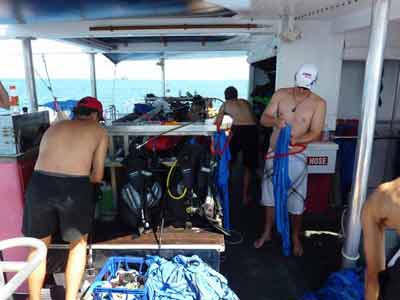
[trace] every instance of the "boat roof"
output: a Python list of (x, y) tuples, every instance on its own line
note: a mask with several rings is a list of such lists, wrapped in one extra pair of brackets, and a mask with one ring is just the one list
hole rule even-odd
[[(368, 0), (210, 0), (140, 0), (136, 1), (76, 0), (65, 1), (61, 0), (2, 0), (0, 4), (0, 38), (21, 38), (25, 37), (59, 39), (84, 46), (90, 52), (102, 53), (115, 63), (128, 59), (144, 59), (164, 57), (178, 57), (183, 54), (230, 52), (239, 53), (248, 52), (262, 44), (273, 45), (282, 27), (282, 23), (287, 19), (290, 25), (303, 22), (323, 21), (332, 23), (332, 32), (346, 33), (346, 43), (352, 43), (356, 47), (359, 40), (368, 40), (368, 27), (370, 23), (372, 1)], [(400, 28), (400, 1), (392, 1), (389, 40), (393, 40), (397, 48), (400, 43), (396, 33)]]

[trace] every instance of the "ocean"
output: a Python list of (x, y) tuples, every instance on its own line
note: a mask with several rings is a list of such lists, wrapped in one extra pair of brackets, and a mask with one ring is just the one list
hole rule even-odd
[[(120, 80), (97, 80), (97, 87), (98, 99), (102, 101), (104, 107), (106, 108), (111, 105), (115, 105), (119, 113), (125, 113), (132, 112), (134, 103), (142, 102), (146, 94), (152, 93), (157, 96), (162, 96), (162, 82), (158, 80)], [(214, 97), (224, 99), (224, 89), (231, 85), (237, 87), (240, 98), (248, 98), (248, 80), (172, 80), (167, 82), (167, 96), (175, 96), (184, 95), (188, 92), (193, 95), (198, 94), (204, 97)], [(58, 79), (50, 81), (55, 95), (60, 101), (69, 99), (78, 100), (83, 97), (91, 94), (90, 80), (76, 79)], [(24, 79), (0, 79), (6, 89), (11, 85), (15, 85), (20, 99), (20, 106), (29, 106), (29, 99)], [(42, 80), (36, 79), (36, 86), (39, 105), (52, 101), (52, 95), (45, 84)]]

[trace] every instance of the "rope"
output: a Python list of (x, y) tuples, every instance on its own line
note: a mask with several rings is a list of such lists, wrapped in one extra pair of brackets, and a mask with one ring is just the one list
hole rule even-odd
[(117, 72), (117, 64), (114, 64), (113, 84), (112, 93), (112, 102), (114, 106), (115, 104), (115, 87)]
[(279, 158), (283, 158), (302, 153), (306, 150), (306, 145), (304, 144), (291, 144), (289, 145), (296, 148), (300, 148), (298, 150), (289, 152), (276, 154), (274, 151), (270, 151), (266, 154), (264, 158), (265, 160)]
[(48, 70), (46, 59), (44, 54), (42, 54), (42, 59), (44, 66), (47, 78), (47, 84), (46, 82), (42, 77), (36, 69), (35, 72), (39, 77), (42, 82), (50, 92), (52, 97), (53, 97), (55, 111), (58, 112), (60, 111), (60, 108), (52, 86), (52, 82), (51, 82)]
[(191, 123), (184, 124), (180, 126), (173, 128), (169, 130), (167, 130), (159, 134), (148, 139), (148, 140), (141, 144), (136, 147), (136, 151), (137, 150), (141, 148), (151, 141), (152, 141), (160, 137), (169, 133), (180, 129), (194, 124), (196, 122), (189, 122)]
[[(217, 155), (222, 156), (224, 153), (228, 148), (232, 139), (233, 135), (232, 131), (230, 131), (227, 139), (222, 149), (215, 149), (215, 145), (214, 138), (211, 139), (210, 150), (212, 155)], [(219, 132), (220, 132), (219, 128), (218, 131)]]

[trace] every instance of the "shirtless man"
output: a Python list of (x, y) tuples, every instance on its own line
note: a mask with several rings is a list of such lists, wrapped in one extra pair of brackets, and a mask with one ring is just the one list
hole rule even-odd
[[(400, 177), (396, 180), (380, 185), (374, 193), (369, 197), (364, 206), (362, 212), (362, 222), (364, 241), (364, 250), (366, 258), (365, 291), (365, 300), (377, 300), (380, 292), (378, 278), (378, 274), (385, 269), (386, 264), (385, 259), (385, 250), (384, 235), (385, 229), (391, 229), (396, 230), (400, 235)], [(400, 283), (391, 283), (395, 285)]]
[[(306, 144), (319, 140), (324, 127), (326, 111), (326, 104), (324, 100), (310, 90), (317, 79), (318, 71), (314, 65), (303, 65), (296, 74), (295, 79), (295, 87), (280, 89), (273, 96), (270, 103), (263, 113), (260, 123), (264, 126), (274, 128), (271, 137), (270, 146), (270, 150), (273, 151), (281, 128), (289, 124), (292, 128), (291, 132), (292, 136), (291, 141), (291, 145), (302, 144)], [(306, 198), (307, 186), (307, 164), (305, 155), (302, 153), (289, 156), (289, 176), (293, 185), (288, 195), (288, 210), (291, 215), (292, 229), (293, 252), (295, 256), (303, 256), (303, 249), (300, 240), (300, 235), (302, 223), (302, 215), (304, 211), (304, 202)], [(275, 212), (274, 208), (275, 204), (272, 181), (273, 159), (267, 159), (265, 165), (265, 176), (262, 185), (262, 204), (266, 206), (265, 215), (265, 225), (263, 235), (253, 244), (257, 248), (263, 247), (264, 243), (271, 240), (271, 234), (274, 222)], [(297, 147), (293, 147), (290, 151), (295, 152)]]
[(248, 205), (250, 201), (249, 200), (251, 176), (251, 172), (254, 172), (257, 166), (258, 154), (258, 138), (257, 121), (254, 115), (251, 107), (248, 101), (242, 99), (238, 99), (238, 94), (237, 89), (231, 86), (225, 90), (225, 102), (220, 109), (216, 121), (216, 125), (220, 126), (223, 120), (224, 114), (228, 115), (233, 118), (232, 131), (232, 138), (230, 144), (230, 150), (233, 163), (236, 159), (238, 152), (242, 151), (243, 157), (243, 163), (245, 167), (243, 187), (243, 204)]
[[(38, 159), (25, 196), (26, 200), (24, 211), (23, 226), (22, 230), (25, 236), (39, 238), (47, 245), (51, 244), (52, 237), (56, 232), (60, 232), (64, 240), (70, 242), (69, 256), (66, 268), (66, 300), (76, 300), (85, 268), (87, 237), (93, 221), (95, 205), (92, 194), (92, 183), (98, 183), (103, 179), (104, 165), (108, 143), (108, 137), (105, 129), (98, 124), (102, 118), (102, 105), (96, 98), (86, 97), (79, 101), (75, 110), (76, 120), (61, 121), (55, 124), (46, 131), (41, 142)], [(31, 275), (28, 279), (30, 300), (40, 300), (40, 293), (46, 273), (46, 262), (43, 262)], [(31, 251), (30, 258), (35, 254)]]

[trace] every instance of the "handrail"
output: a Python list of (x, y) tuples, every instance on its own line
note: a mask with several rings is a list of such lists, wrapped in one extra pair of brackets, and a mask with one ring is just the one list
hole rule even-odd
[[(4, 300), (10, 298), (15, 291), (28, 277), (40, 264), (45, 258), (47, 253), (47, 249), (45, 244), (40, 240), (32, 238), (27, 238), (14, 238), (2, 241), (0, 241), (0, 251), (10, 248), (19, 247), (29, 247), (36, 248), (37, 252), (32, 258), (29, 262), (0, 262), (0, 273), (9, 272), (17, 272), (9, 281), (6, 285), (2, 285), (2, 280), (0, 280), (0, 300)], [(2, 275), (0, 274), (0, 278)]]

